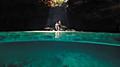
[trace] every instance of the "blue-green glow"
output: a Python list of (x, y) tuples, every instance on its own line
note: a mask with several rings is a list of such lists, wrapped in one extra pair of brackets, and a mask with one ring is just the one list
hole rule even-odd
[(120, 53), (119, 55), (120, 47), (120, 34), (114, 33), (104, 33), (86, 32), (0, 32), (0, 67), (120, 67)]

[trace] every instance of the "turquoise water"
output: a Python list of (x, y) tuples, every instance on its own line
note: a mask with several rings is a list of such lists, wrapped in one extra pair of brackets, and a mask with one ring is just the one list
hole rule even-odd
[(120, 45), (119, 38), (120, 34), (105, 33), (101, 33), (83, 32), (64, 32), (57, 34), (54, 32), (8, 32), (2, 32), (0, 35), (1, 42), (0, 43), (0, 67), (120, 67), (120, 50), (119, 43)]
[(107, 45), (120, 46), (120, 34), (118, 33), (102, 33), (98, 32), (100, 33), (90, 32), (63, 32), (47, 31), (39, 31), (41, 32), (37, 31), (39, 32), (33, 31), (34, 32), (30, 31), (24, 31), (22, 32), (0, 32), (0, 42), (19, 42), (23, 41), (21, 42), (28, 41), (60, 41), (64, 42), (62, 41), (69, 42), (78, 42), (87, 43), (85, 42), (90, 43), (99, 44), (103, 45), (101, 44)]

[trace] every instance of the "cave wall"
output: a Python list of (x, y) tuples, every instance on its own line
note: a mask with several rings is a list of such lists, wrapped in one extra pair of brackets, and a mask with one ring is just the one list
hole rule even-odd
[(70, 7), (69, 10), (69, 14), (72, 16), (68, 17), (71, 19), (70, 25), (71, 23), (71, 27), (77, 29), (77, 30), (86, 31), (96, 31), (111, 32), (118, 32), (120, 31), (119, 27), (120, 27), (120, 2), (119, 0), (75, 0), (77, 2), (74, 2), (74, 0), (71, 0), (69, 2), (69, 4), (72, 4), (68, 6)]
[(43, 7), (44, 5), (37, 0), (11, 0), (13, 1), (9, 0), (2, 0), (2, 10), (1, 14), (3, 15), (0, 16), (2, 20), (1, 21), (0, 26), (0, 30), (9, 30), (7, 31), (12, 30), (33, 30), (37, 29), (40, 30), (44, 25), (46, 21), (48, 13), (48, 11), (47, 7)]

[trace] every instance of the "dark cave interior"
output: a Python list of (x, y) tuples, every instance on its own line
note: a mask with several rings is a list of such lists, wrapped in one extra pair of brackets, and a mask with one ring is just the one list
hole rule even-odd
[[(69, 22), (69, 28), (72, 28), (78, 31), (84, 31), (101, 32), (120, 32), (120, 0), (69, 0), (68, 3), (69, 7), (65, 9), (67, 9), (67, 14)], [(47, 6), (38, 0), (6, 0), (2, 0), (1, 16), (0, 17), (1, 18), (0, 25), (0, 31), (15, 31), (32, 30), (43, 30), (47, 22), (48, 17), (49, 9)]]

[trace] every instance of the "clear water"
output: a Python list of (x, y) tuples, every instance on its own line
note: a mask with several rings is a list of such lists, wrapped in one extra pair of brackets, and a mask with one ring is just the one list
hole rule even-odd
[[(1, 37), (0, 48), (0, 67), (120, 67), (120, 52), (119, 41), (109, 41), (111, 37), (114, 38), (118, 38), (119, 34), (113, 34), (105, 33), (103, 37), (108, 37), (108, 39), (102, 42), (101, 43), (102, 39), (104, 40), (105, 38), (101, 38), (101, 41), (98, 42), (99, 39), (100, 41), (101, 34), (103, 35), (103, 33), (69, 33), (65, 33), (59, 37), (55, 38), (53, 33), (46, 34), (44, 33), (27, 33), (22, 34), (17, 32), (18, 33), (1, 33), (1, 36), (8, 36), (9, 34), (9, 37), (5, 37), (7, 38)], [(97, 37), (94, 37), (98, 40), (96, 40), (93, 38), (90, 39), (89, 37), (95, 36)], [(76, 37), (74, 36), (79, 35)], [(84, 39), (81, 39), (83, 38), (84, 36)], [(24, 34), (24, 39), (23, 37)], [(78, 36), (81, 36), (81, 38), (80, 37)], [(38, 37), (40, 38), (35, 38)], [(93, 41), (91, 40), (92, 39), (93, 39)], [(1, 38), (5, 38), (3, 39)], [(86, 35), (88, 36), (85, 36)], [(111, 43), (113, 44), (110, 44)], [(116, 45), (113, 45), (114, 44)]]

